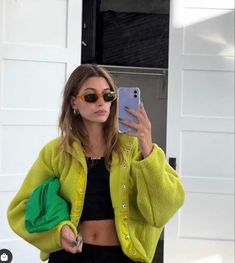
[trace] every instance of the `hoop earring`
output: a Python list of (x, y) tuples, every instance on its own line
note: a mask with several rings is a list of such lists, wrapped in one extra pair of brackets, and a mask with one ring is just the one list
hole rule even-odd
[(81, 113), (79, 111), (74, 109), (73, 113), (74, 113), (75, 116), (77, 116)]

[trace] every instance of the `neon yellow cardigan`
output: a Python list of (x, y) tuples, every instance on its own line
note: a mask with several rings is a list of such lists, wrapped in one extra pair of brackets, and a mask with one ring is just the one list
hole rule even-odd
[[(120, 139), (124, 154), (124, 159), (120, 162), (118, 157), (115, 153), (113, 154), (110, 172), (110, 187), (112, 204), (114, 209), (116, 230), (123, 252), (134, 261), (149, 263), (152, 261), (161, 232), (164, 226), (168, 221), (182, 205), (184, 200), (184, 190), (177, 174), (171, 167), (166, 160), (163, 152), (157, 145), (153, 145), (153, 149), (150, 155), (143, 159), (141, 154), (138, 149), (138, 142), (136, 138), (125, 135), (120, 135)], [(61, 138), (56, 138), (47, 144), (41, 151), (38, 158), (33, 165), (23, 183), (20, 189), (10, 204), (8, 210), (8, 220), (11, 227), (17, 234), (30, 243), (41, 250), (40, 256), (43, 261), (47, 260), (50, 253), (61, 249), (60, 238), (60, 230), (65, 224), (69, 225), (76, 235), (83, 206), (87, 176), (87, 167), (85, 158), (82, 147), (79, 141), (75, 141), (67, 157), (58, 152), (58, 146)], [(32, 191), (51, 176), (59, 178), (61, 184), (60, 195), (71, 203), (70, 220), (61, 222), (51, 230), (39, 233), (28, 233), (25, 228), (25, 211), (26, 203)]]

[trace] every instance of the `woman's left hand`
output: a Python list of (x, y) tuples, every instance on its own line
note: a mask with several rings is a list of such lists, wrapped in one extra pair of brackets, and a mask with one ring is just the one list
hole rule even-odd
[(138, 119), (138, 123), (131, 121), (125, 120), (121, 120), (122, 123), (132, 128), (136, 129), (136, 132), (129, 132), (126, 134), (137, 137), (139, 141), (140, 149), (144, 158), (148, 156), (151, 153), (153, 145), (152, 144), (151, 124), (151, 123), (144, 108), (143, 103), (141, 103), (140, 108), (140, 112), (135, 111), (132, 109), (126, 109), (127, 111), (133, 115)]

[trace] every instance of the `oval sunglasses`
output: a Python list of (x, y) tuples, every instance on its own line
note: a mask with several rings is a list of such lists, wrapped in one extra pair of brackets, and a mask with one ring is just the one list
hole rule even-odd
[(94, 92), (86, 93), (81, 95), (77, 95), (76, 98), (78, 98), (82, 100), (83, 101), (90, 103), (94, 103), (101, 97), (103, 97), (103, 100), (106, 102), (110, 102), (114, 101), (117, 97), (117, 96), (116, 92), (112, 91), (105, 91), (107, 92), (100, 93)]

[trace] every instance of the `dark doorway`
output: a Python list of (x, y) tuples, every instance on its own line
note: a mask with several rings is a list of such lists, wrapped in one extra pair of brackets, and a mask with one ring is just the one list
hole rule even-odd
[[(89, 63), (96, 63), (102, 65), (107, 68), (114, 78), (118, 87), (126, 87), (130, 86), (139, 87), (141, 91), (141, 97), (143, 101), (147, 112), (152, 124), (153, 141), (159, 145), (165, 152), (166, 148), (166, 136), (167, 102), (168, 70), (169, 18), (170, 0), (150, 0), (146, 1), (140, 0), (83, 0), (82, 59), (82, 64)], [(163, 263), (164, 239), (164, 234), (163, 232), (158, 243), (153, 263)]]

